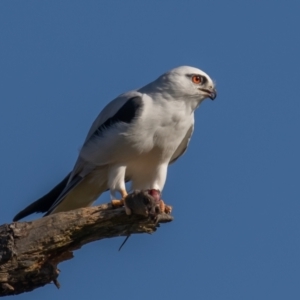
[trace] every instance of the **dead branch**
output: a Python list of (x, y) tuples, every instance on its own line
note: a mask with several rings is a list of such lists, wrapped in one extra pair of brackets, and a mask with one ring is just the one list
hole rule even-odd
[(52, 282), (59, 288), (59, 284), (57, 280), (59, 273), (57, 266), (60, 262), (73, 258), (73, 251), (80, 248), (84, 245), (91, 242), (102, 239), (139, 233), (151, 233), (155, 232), (160, 223), (169, 222), (173, 219), (169, 214), (159, 213), (156, 218), (143, 216), (134, 214), (130, 216), (126, 215), (124, 208), (113, 209), (110, 203), (98, 206), (80, 209), (62, 213), (55, 214), (30, 222), (17, 222), (0, 226), (0, 296), (13, 295), (27, 292)]

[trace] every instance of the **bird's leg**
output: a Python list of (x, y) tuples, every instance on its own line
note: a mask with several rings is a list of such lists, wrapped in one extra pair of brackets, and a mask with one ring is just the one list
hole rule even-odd
[(122, 190), (120, 191), (121, 195), (122, 198), (120, 200), (116, 199), (111, 200), (112, 206), (115, 207), (120, 207), (124, 206), (124, 200), (128, 194), (126, 190)]

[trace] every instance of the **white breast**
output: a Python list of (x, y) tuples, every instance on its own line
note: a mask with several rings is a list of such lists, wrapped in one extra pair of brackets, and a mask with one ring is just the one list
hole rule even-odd
[(185, 104), (179, 101), (171, 103), (167, 101), (161, 101), (156, 103), (145, 98), (145, 107), (142, 114), (131, 131), (136, 134), (127, 134), (129, 144), (134, 148), (131, 153), (136, 153), (126, 163), (127, 168), (126, 175), (133, 181), (133, 187), (138, 189), (153, 188), (152, 183), (158, 181), (164, 183), (164, 179), (158, 180), (157, 177), (162, 172), (167, 172), (162, 170), (167, 168), (171, 158), (185, 136), (193, 121), (193, 114), (188, 113)]

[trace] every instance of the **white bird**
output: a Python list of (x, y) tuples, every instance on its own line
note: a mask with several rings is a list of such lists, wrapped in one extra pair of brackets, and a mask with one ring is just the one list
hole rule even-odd
[(194, 129), (194, 111), (205, 98), (215, 99), (216, 93), (214, 82), (206, 73), (196, 68), (185, 66), (181, 66), (167, 72), (142, 88), (122, 94), (108, 104), (102, 111), (91, 126), (76, 163), (71, 173), (60, 183), (47, 194), (30, 205), (16, 215), (14, 222), (34, 212), (46, 212), (46, 215), (79, 208), (89, 206), (104, 192), (109, 189), (113, 198), (118, 192), (123, 200), (127, 194), (125, 183), (131, 181), (133, 190), (155, 189), (162, 191), (165, 184), (168, 166), (179, 158), (186, 150)]

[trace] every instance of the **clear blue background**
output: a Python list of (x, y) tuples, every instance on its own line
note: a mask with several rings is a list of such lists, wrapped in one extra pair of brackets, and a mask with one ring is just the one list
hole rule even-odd
[[(120, 252), (116, 251), (124, 238), (95, 242), (75, 252), (75, 258), (60, 265), (60, 291), (53, 284), (14, 298), (23, 299), (204, 299), (300, 299), (300, 208), (299, 193), (300, 145), (299, 141), (300, 119), (299, 77), (300, 34), (300, 1), (222, 1), (24, 1), (0, 0), (0, 77), (1, 198), (0, 223), (9, 222), (19, 210), (48, 191), (70, 171), (90, 125), (104, 105), (122, 92), (139, 87), (151, 81), (167, 70), (180, 65), (190, 65), (201, 68), (216, 80), (219, 94), (215, 101), (206, 100), (196, 112), (196, 129), (187, 153), (169, 169), (168, 179), (163, 194), (165, 200), (174, 206), (174, 222), (163, 226), (153, 235), (133, 236)], [(109, 201), (108, 195), (104, 195), (97, 203)]]

